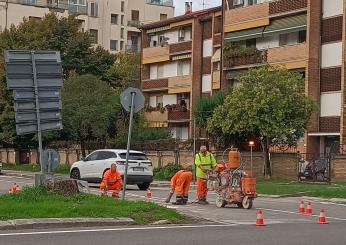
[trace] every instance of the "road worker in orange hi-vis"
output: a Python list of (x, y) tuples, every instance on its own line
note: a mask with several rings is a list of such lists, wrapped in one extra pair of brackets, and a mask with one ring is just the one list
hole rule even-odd
[(111, 190), (112, 192), (113, 190), (112, 196), (117, 197), (119, 197), (119, 194), (123, 186), (122, 181), (121, 175), (120, 174), (117, 170), (117, 168), (116, 164), (112, 163), (110, 169), (105, 172), (101, 183), (100, 186), (101, 191), (102, 189), (102, 195), (107, 195), (107, 191)]
[(217, 165), (217, 163), (212, 153), (208, 152), (206, 146), (201, 146), (200, 148), (200, 152), (196, 154), (195, 159), (196, 170), (197, 184), (197, 190), (198, 204), (208, 204), (207, 199), (207, 172), (213, 170)]
[(179, 170), (171, 179), (171, 185), (170, 194), (168, 198), (166, 199), (166, 203), (169, 203), (172, 196), (173, 196), (174, 192), (176, 193), (176, 200), (177, 201), (172, 204), (179, 205), (186, 205), (188, 201), (188, 195), (192, 178), (192, 172), (187, 170)]

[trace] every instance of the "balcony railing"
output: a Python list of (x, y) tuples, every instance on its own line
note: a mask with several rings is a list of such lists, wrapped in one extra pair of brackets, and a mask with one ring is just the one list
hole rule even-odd
[(18, 4), (34, 6), (52, 8), (58, 9), (67, 10), (72, 14), (87, 14), (87, 4), (86, 0), (6, 0), (0, 0), (0, 2), (5, 2)]
[(160, 47), (162, 46), (160, 46), (158, 47), (144, 48), (143, 51), (143, 64), (146, 64), (159, 62), (168, 61), (170, 60), (169, 53), (169, 47), (167, 46)]
[(140, 28), (142, 24), (139, 20), (129, 20), (128, 22), (128, 26), (135, 27), (136, 28)]
[(153, 90), (167, 90), (168, 88), (168, 80), (167, 78), (164, 78), (160, 79), (148, 80), (142, 81), (141, 86), (142, 90), (148, 91)]
[(265, 63), (267, 60), (267, 51), (265, 50), (258, 50), (254, 48), (232, 47), (231, 49), (227, 50), (224, 51), (224, 56), (225, 56), (224, 60), (226, 69), (227, 68), (229, 68), (237, 66), (243, 66), (256, 64)]
[(157, 5), (171, 7), (175, 6), (173, 4), (173, 0), (146, 0), (147, 5), (148, 4)]
[(139, 52), (139, 46), (137, 45), (130, 44), (125, 46), (126, 50), (126, 51), (130, 52), (134, 52), (135, 53)]
[(267, 62), (272, 64), (279, 63), (286, 63), (296, 61), (303, 61), (307, 59), (307, 47), (305, 43), (300, 44), (290, 45), (274, 48), (272, 48), (268, 49), (267, 54)]

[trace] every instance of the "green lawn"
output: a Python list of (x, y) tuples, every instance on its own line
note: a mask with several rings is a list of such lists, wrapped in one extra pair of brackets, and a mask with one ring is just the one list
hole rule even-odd
[(186, 223), (190, 221), (187, 217), (178, 213), (174, 210), (163, 207), (153, 203), (117, 200), (111, 197), (104, 197), (93, 195), (81, 194), (74, 196), (64, 196), (56, 194), (48, 193), (45, 188), (41, 187), (35, 188), (25, 188), (22, 192), (15, 194), (8, 194), (0, 196), (0, 220), (31, 218), (53, 218), (82, 217), (129, 217), (134, 219), (137, 224), (146, 224), (160, 220), (168, 220), (174, 223)]
[[(24, 171), (33, 172), (40, 172), (41, 170), (40, 165), (36, 164), (20, 164), (14, 165), (16, 164), (11, 164), (3, 163), (3, 169), (6, 170)], [(65, 164), (60, 166), (54, 170), (54, 173), (65, 174), (69, 174), (70, 166), (71, 165)]]
[(320, 197), (327, 198), (346, 198), (346, 182), (339, 182), (328, 184), (300, 183), (296, 181), (280, 180), (257, 180), (257, 192), (260, 194), (277, 195), (292, 194), (296, 194), (300, 192), (307, 192), (306, 196)]

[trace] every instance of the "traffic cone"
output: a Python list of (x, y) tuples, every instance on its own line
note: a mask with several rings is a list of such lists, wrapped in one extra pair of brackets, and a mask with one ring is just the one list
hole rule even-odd
[(152, 192), (150, 187), (147, 189), (146, 196), (149, 200), (150, 199), (152, 198)]
[(257, 213), (256, 226), (265, 226), (263, 217), (263, 213), (262, 210), (258, 210)]
[(325, 216), (325, 212), (323, 208), (322, 210), (321, 208), (320, 213), (318, 220), (318, 224), (328, 224), (327, 220)]
[(305, 201), (301, 201), (300, 204), (298, 212), (301, 214), (304, 214), (305, 213), (304, 202)]
[(312, 206), (311, 202), (308, 202), (305, 214), (308, 215), (312, 215), (313, 213)]
[(16, 193), (17, 191), (16, 192), (17, 185), (15, 182), (9, 190), (9, 193)]
[(15, 192), (17, 193), (21, 191), (19, 185), (17, 184), (15, 184)]

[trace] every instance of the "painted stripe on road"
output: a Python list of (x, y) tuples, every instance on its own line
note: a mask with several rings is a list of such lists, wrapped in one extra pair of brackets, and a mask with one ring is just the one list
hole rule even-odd
[(94, 229), (72, 230), (66, 230), (48, 231), (30, 232), (26, 232), (6, 233), (0, 234), (0, 238), (2, 236), (16, 236), (35, 235), (55, 234), (76, 233), (95, 232), (99, 232), (120, 231), (128, 231), (149, 230), (155, 230), (172, 229), (176, 229), (197, 228), (208, 228), (229, 227), (236, 226), (236, 224), (223, 224), (225, 225), (218, 224), (220, 225), (214, 224), (216, 225), (193, 225), (171, 226), (162, 226), (144, 227), (140, 227), (114, 228)]

